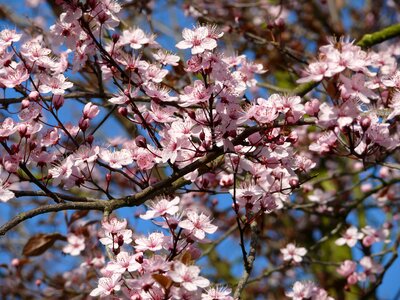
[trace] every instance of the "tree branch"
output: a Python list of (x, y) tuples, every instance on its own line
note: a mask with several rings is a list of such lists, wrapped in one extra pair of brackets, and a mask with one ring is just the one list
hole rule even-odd
[(244, 268), (243, 274), (236, 288), (234, 295), (234, 299), (240, 299), (240, 296), (243, 290), (246, 285), (251, 273), (255, 259), (256, 255), (256, 250), (258, 242), (259, 236), (259, 232), (257, 223), (255, 221), (250, 225), (251, 231), (251, 237), (249, 254), (248, 254), (247, 258), (244, 263)]
[(22, 222), (26, 220), (34, 217), (39, 215), (51, 212), (56, 212), (68, 210), (95, 210), (104, 211), (107, 206), (108, 202), (106, 201), (98, 201), (94, 202), (74, 202), (53, 204), (41, 206), (37, 208), (30, 210), (26, 212), (22, 212), (0, 227), (0, 236), (2, 236), (10, 230)]

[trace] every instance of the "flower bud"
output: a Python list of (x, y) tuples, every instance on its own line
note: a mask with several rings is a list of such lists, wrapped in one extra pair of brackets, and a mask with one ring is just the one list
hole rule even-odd
[(28, 95), (28, 99), (32, 101), (37, 101), (39, 97), (39, 93), (37, 91), (33, 91)]
[(25, 108), (29, 107), (30, 103), (31, 102), (27, 99), (23, 99), (25, 100), (22, 100), (21, 105), (21, 109), (25, 109)]
[(86, 104), (83, 110), (83, 114), (84, 118), (91, 119), (93, 119), (100, 111), (97, 105), (94, 104), (90, 102)]
[(118, 109), (118, 113), (124, 117), (127, 117), (128, 113), (128, 111), (126, 107), (119, 107)]
[(58, 111), (63, 105), (64, 103), (64, 96), (62, 95), (54, 95), (52, 99), (52, 102), (55, 109), (56, 110)]
[(144, 137), (140, 135), (139, 136), (135, 138), (135, 142), (138, 147), (143, 148), (147, 148), (147, 142), (145, 138), (146, 137)]
[(84, 132), (86, 131), (89, 126), (89, 119), (85, 118), (81, 118), (79, 122), (79, 128)]
[(20, 137), (25, 137), (26, 133), (27, 135), (28, 127), (24, 124), (23, 123), (18, 126), (18, 131), (20, 135)]
[(363, 116), (360, 121), (360, 126), (362, 127), (363, 131), (365, 131), (370, 127), (371, 123), (371, 119), (367, 116)]
[(293, 178), (289, 180), (289, 184), (292, 188), (296, 188), (299, 187), (299, 180), (295, 178)]
[(89, 135), (86, 137), (86, 141), (91, 145), (92, 144), (94, 140), (94, 136), (93, 135)]
[(200, 140), (203, 141), (205, 140), (205, 132), (203, 131), (201, 131), (199, 135)]
[(113, 43), (117, 43), (119, 41), (120, 37), (120, 35), (116, 33), (115, 32), (112, 36), (112, 39)]

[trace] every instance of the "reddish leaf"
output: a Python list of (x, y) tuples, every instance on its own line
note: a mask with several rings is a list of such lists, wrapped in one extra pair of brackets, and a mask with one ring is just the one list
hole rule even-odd
[(172, 283), (172, 281), (169, 277), (159, 274), (153, 274), (152, 276), (155, 281), (156, 281), (167, 290), (171, 287)]
[(37, 256), (42, 254), (47, 250), (52, 247), (55, 242), (55, 241), (60, 240), (66, 241), (66, 237), (58, 233), (55, 233), (51, 234), (37, 234), (29, 239), (27, 243), (25, 245), (23, 249), (23, 255), (28, 256)]
[(88, 215), (89, 211), (90, 210), (80, 210), (82, 211), (77, 211), (72, 214), (68, 223), (68, 227), (69, 226), (74, 222)]
[(192, 258), (191, 254), (187, 251), (183, 254), (183, 255), (181, 259), (182, 262), (187, 265), (191, 263), (193, 259)]

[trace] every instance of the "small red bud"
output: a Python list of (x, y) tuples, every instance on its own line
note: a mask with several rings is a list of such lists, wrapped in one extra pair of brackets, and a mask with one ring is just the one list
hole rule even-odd
[(147, 142), (145, 138), (146, 137), (144, 137), (140, 135), (137, 138), (136, 136), (135, 142), (138, 147), (143, 148), (147, 148)]
[(106, 181), (107, 183), (111, 181), (111, 177), (112, 177), (110, 173), (107, 173), (106, 176)]
[(94, 136), (93, 135), (89, 135), (86, 137), (86, 141), (91, 145), (92, 144), (94, 140)]
[(128, 113), (128, 111), (126, 107), (119, 107), (118, 109), (118, 113), (123, 116), (126, 117), (127, 117)]
[(200, 140), (203, 141), (205, 140), (205, 132), (203, 131), (201, 131), (199, 135)]
[(116, 33), (115, 32), (112, 36), (112, 39), (114, 43), (117, 43), (120, 38), (120, 35)]
[(37, 91), (33, 91), (28, 95), (28, 99), (32, 101), (37, 101), (39, 97), (39, 93)]
[(371, 119), (367, 116), (363, 116), (360, 121), (360, 124), (363, 130), (365, 131), (370, 127), (371, 123)]
[(29, 107), (30, 103), (31, 102), (27, 99), (23, 99), (25, 100), (22, 100), (21, 105), (21, 109), (25, 109), (25, 108)]
[(295, 178), (293, 178), (289, 180), (289, 184), (292, 188), (296, 188), (299, 187), (299, 180)]

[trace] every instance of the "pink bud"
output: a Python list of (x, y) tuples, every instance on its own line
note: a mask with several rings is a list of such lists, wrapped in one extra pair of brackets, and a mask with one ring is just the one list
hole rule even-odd
[(112, 36), (112, 39), (114, 43), (117, 43), (120, 38), (120, 35), (116, 33), (115, 32)]
[(319, 100), (315, 99), (312, 99), (312, 100), (305, 103), (305, 110), (308, 115), (313, 116), (317, 116), (318, 112), (319, 112), (319, 108), (320, 104)]
[(108, 173), (106, 175), (106, 181), (107, 183), (111, 181), (111, 175), (112, 174)]
[(11, 265), (14, 267), (18, 267), (20, 264), (20, 260), (16, 258), (14, 258), (13, 260), (12, 258)]
[(93, 135), (89, 135), (86, 137), (86, 141), (91, 145), (92, 144), (94, 140), (94, 136)]
[(25, 136), (27, 133), (28, 127), (24, 124), (23, 123), (18, 126), (18, 131), (21, 137), (25, 137)]
[(371, 119), (367, 116), (363, 116), (360, 121), (360, 124), (363, 130), (365, 131), (370, 127), (371, 123)]
[(64, 99), (63, 95), (54, 95), (52, 98), (52, 102), (54, 107), (57, 111), (62, 107), (64, 103)]
[(289, 180), (289, 184), (292, 188), (296, 188), (299, 187), (299, 180), (295, 178), (293, 178)]
[(36, 91), (32, 91), (28, 96), (29, 100), (33, 101), (37, 101), (39, 97), (39, 93)]
[(83, 118), (81, 118), (79, 122), (79, 127), (82, 131), (86, 131), (89, 126), (89, 119)]
[(91, 119), (92, 119), (97, 116), (98, 112), (99, 114), (99, 109), (97, 105), (95, 105), (90, 102), (86, 104), (83, 111), (84, 118)]
[(30, 103), (31, 102), (27, 99), (25, 99), (21, 101), (21, 109), (25, 109), (25, 108), (29, 107)]
[(128, 111), (126, 107), (119, 107), (118, 109), (118, 113), (123, 116), (126, 117), (128, 115)]

